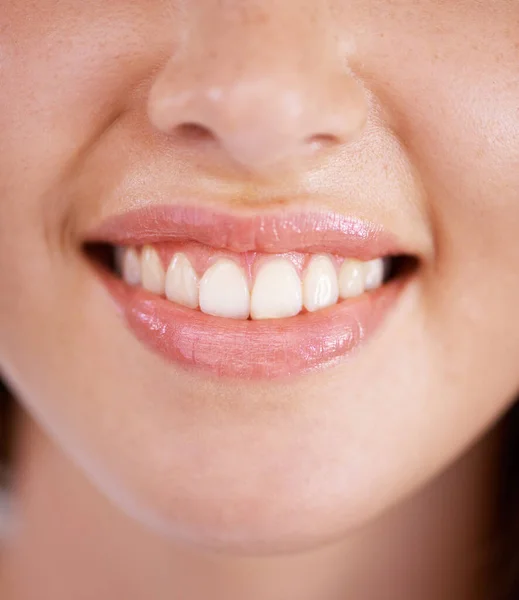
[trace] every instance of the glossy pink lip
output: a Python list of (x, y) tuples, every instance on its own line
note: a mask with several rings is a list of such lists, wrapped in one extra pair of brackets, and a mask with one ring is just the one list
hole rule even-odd
[[(102, 272), (102, 279), (123, 313), (129, 327), (140, 341), (167, 360), (188, 368), (196, 368), (220, 376), (245, 379), (270, 379), (305, 373), (334, 364), (351, 353), (374, 332), (398, 297), (403, 284), (400, 280), (393, 281), (377, 290), (314, 313), (305, 313), (286, 319), (258, 321), (223, 319), (182, 307), (138, 288), (131, 287), (107, 272)], [(296, 250), (310, 252), (325, 251), (366, 260), (377, 257), (405, 253), (394, 238), (379, 227), (359, 220), (328, 213), (283, 214), (237, 217), (204, 209), (169, 206), (143, 209), (111, 218), (88, 236), (88, 240), (134, 245), (175, 240), (194, 240), (216, 248), (224, 248), (235, 252), (254, 251), (279, 253)]]
[(139, 340), (167, 360), (189, 367), (196, 367), (219, 376), (246, 379), (271, 379), (313, 371), (334, 364), (351, 353), (374, 332), (397, 297), (401, 285), (392, 283), (350, 302), (345, 302), (320, 312), (303, 314), (287, 319), (264, 321), (240, 321), (209, 316), (197, 311), (187, 309), (139, 289), (131, 288), (111, 275), (105, 275), (103, 279), (122, 311), (130, 328)]
[(293, 251), (312, 252), (328, 252), (362, 260), (368, 260), (382, 256), (399, 254), (405, 251), (394, 236), (375, 224), (356, 218), (324, 211), (304, 213), (284, 213), (237, 216), (227, 213), (216, 212), (206, 208), (175, 206), (153, 206), (110, 217), (99, 227), (89, 233), (87, 237), (89, 241), (102, 241), (124, 245), (141, 245), (147, 243), (188, 240), (196, 241), (214, 248), (223, 248), (236, 252), (254, 251), (272, 253), (280, 253)]

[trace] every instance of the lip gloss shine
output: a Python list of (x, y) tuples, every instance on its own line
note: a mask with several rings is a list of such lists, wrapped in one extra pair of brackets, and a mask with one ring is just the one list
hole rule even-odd
[[(244, 379), (270, 379), (301, 374), (328, 366), (348, 356), (372, 335), (396, 300), (402, 287), (401, 280), (392, 281), (373, 291), (313, 313), (304, 313), (288, 318), (256, 321), (227, 319), (208, 315), (176, 304), (139, 288), (131, 287), (110, 273), (103, 272), (102, 279), (118, 305), (130, 329), (141, 342), (167, 360), (187, 368), (196, 368), (219, 376)], [(190, 207), (167, 206), (143, 209), (111, 218), (90, 235), (90, 239), (120, 245), (138, 245), (172, 241), (196, 241), (214, 248), (224, 248), (234, 252), (256, 251), (278, 253), (295, 250), (305, 252), (330, 252), (361, 260), (404, 253), (395, 238), (374, 225), (332, 213), (315, 213), (268, 215), (241, 217)]]

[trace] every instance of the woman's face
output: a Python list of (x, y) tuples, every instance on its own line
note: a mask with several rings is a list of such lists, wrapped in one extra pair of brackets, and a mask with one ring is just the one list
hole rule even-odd
[[(129, 513), (165, 534), (230, 549), (252, 551), (306, 546), (340, 535), (381, 513), (455, 459), (495, 421), (519, 389), (519, 108), (519, 2), (515, 0), (283, 0), (88, 0), (12, 0), (1, 4), (0, 24), (0, 368), (25, 406), (99, 487)], [(222, 254), (239, 264), (256, 259), (245, 285), (253, 285), (260, 265), (286, 249), (300, 278), (317, 250), (297, 247), (302, 236), (328, 243), (334, 261), (390, 254), (411, 255), (413, 267), (380, 288), (318, 312), (259, 321), (207, 316), (195, 307), (180, 309), (157, 295), (101, 275), (83, 248), (87, 240), (152, 247), (163, 257), (179, 248), (205, 268)], [(297, 224), (293, 247), (260, 246), (263, 223), (271, 223), (270, 239)], [(222, 293), (223, 310), (239, 296), (235, 275), (213, 281), (213, 288), (236, 290), (232, 302)], [(346, 229), (343, 246), (334, 238), (333, 222)], [(318, 211), (327, 226), (316, 233), (320, 222), (304, 216)], [(148, 264), (148, 289), (161, 276)], [(236, 244), (243, 226), (251, 244)], [(291, 279), (288, 275), (277, 280), (279, 290)]]

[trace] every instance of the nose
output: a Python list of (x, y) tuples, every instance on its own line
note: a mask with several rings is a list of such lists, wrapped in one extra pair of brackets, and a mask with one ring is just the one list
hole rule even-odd
[(292, 161), (304, 155), (314, 156), (335, 146), (346, 144), (358, 136), (365, 124), (368, 112), (367, 99), (361, 84), (352, 75), (340, 50), (337, 33), (326, 2), (319, 0), (194, 0), (186, 10), (186, 20), (183, 41), (154, 80), (148, 98), (148, 117), (155, 128), (168, 135), (186, 136), (195, 130), (205, 138), (209, 137), (236, 162), (252, 170), (265, 168)]

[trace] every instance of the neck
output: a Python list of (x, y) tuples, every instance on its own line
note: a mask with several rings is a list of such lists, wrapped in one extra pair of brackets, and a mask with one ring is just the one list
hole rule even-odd
[(426, 487), (372, 523), (333, 546), (300, 556), (261, 558), (235, 558), (205, 555), (158, 538), (127, 517), (105, 499), (26, 414), (18, 419), (18, 446), (13, 493), (15, 527), (10, 541), (2, 550), (0, 596), (8, 600), (25, 600), (41, 598), (41, 589), (52, 599), (123, 597), (128, 600), (139, 600), (186, 597), (192, 600), (274, 600), (290, 597), (306, 600), (362, 597), (375, 600), (390, 598), (432, 600), (474, 600), (486, 574), (484, 549), (490, 541), (494, 499), (489, 493), (497, 488), (495, 478), (499, 432), (493, 431)]

